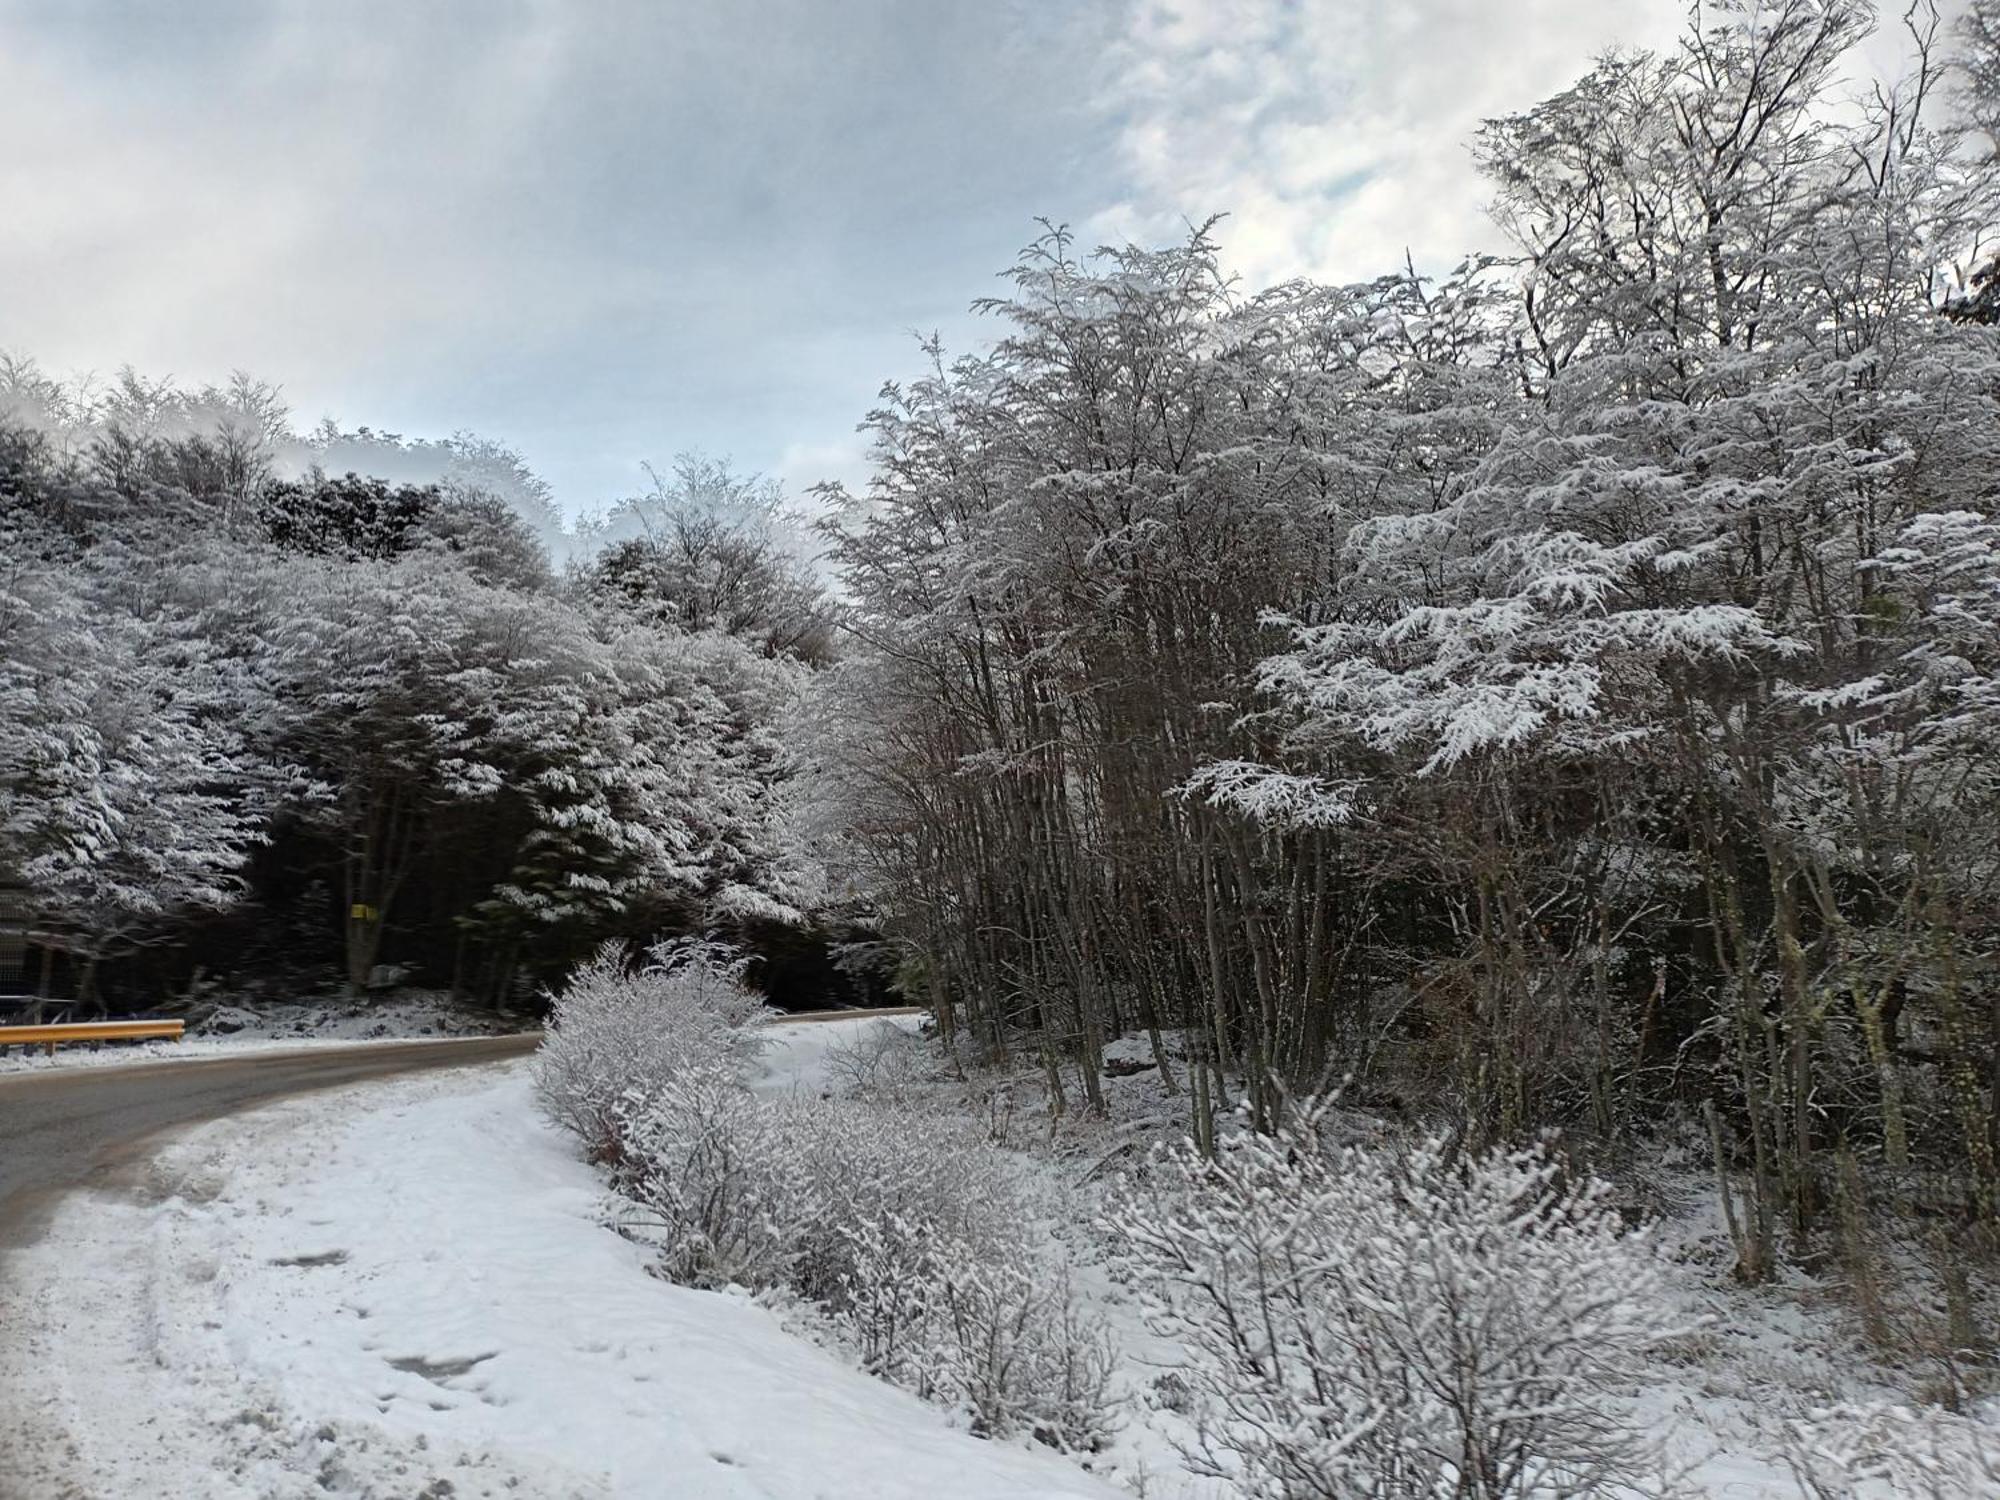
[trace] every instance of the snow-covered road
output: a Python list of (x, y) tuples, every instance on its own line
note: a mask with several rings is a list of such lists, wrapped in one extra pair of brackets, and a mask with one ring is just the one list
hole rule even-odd
[(539, 1033), (511, 1036), (316, 1044), (189, 1051), (168, 1061), (129, 1060), (123, 1051), (60, 1058), (31, 1073), (0, 1076), (0, 1287), (0, 1333), (6, 1326), (7, 1254), (37, 1237), (47, 1208), (65, 1191), (146, 1159), (155, 1135), (170, 1128), (215, 1119), (279, 1097), (411, 1072), (483, 1064), (525, 1055), (537, 1045)]
[(525, 1064), (416, 1078), (300, 1098), (196, 1128), (166, 1144), (124, 1189), (73, 1194), (56, 1210), (41, 1241), (13, 1259), (0, 1352), (0, 1497), (194, 1496), (254, 1500), (288, 1497), (769, 1497), (773, 1500), (1027, 1500), (1116, 1494), (1056, 1455), (981, 1442), (950, 1428), (942, 1414), (783, 1331), (773, 1314), (740, 1299), (670, 1286), (648, 1275), (643, 1249), (601, 1228), (599, 1183), (568, 1142), (534, 1115)]

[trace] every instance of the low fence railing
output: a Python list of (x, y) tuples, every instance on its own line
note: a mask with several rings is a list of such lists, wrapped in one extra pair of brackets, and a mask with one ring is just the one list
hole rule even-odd
[(0, 1049), (15, 1046), (40, 1046), (53, 1056), (56, 1046), (75, 1043), (126, 1040), (182, 1040), (186, 1023), (179, 1020), (141, 1019), (52, 1024), (0, 1025)]

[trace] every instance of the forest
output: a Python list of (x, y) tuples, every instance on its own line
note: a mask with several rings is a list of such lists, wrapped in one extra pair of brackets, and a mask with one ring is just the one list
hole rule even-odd
[(1145, 1036), (1198, 1148), (1232, 1117), (1268, 1132), (1327, 1089), (1482, 1148), (1558, 1132), (1586, 1159), (1627, 1149), (1667, 1118), (1697, 1131), (1721, 1184), (1740, 1277), (1758, 1282), (1824, 1234), (1888, 1205), (1965, 1236), (2000, 1220), (2000, 262), (2000, 6), (1887, 19), (1906, 71), (1872, 79), (1858, 50), (1877, 18), (1857, 4), (1706, 8), (1675, 50), (1609, 55), (1557, 96), (1487, 125), (1471, 145), (1492, 194), (1493, 249), (1425, 246), (1372, 281), (1244, 288), (1227, 273), (1228, 218), (1162, 247), (1090, 248), (1051, 222), (979, 307), (995, 336), (965, 355), (931, 341), (867, 416), (873, 479), (800, 497), (694, 457), (580, 524), (503, 443), (297, 427), (274, 386), (54, 377), (20, 353), (0, 366), (0, 891), (32, 936), (25, 982), (132, 1009), (198, 985), (421, 984), (523, 1006), (610, 941), (713, 934), (832, 988), (929, 1006), (946, 1045), (970, 1058), (1031, 1060), (1057, 1113), (1102, 1111), (1107, 1046)]
[(131, 1006), (201, 975), (312, 985), (335, 973), (357, 994), (408, 978), (494, 1004), (523, 1001), (610, 936), (807, 923), (828, 905), (793, 835), (792, 755), (777, 731), (831, 637), (823, 591), (780, 553), (768, 490), (694, 458), (597, 520), (587, 561), (557, 574), (548, 544), (569, 545), (544, 488), (508, 449), (465, 436), (435, 445), (366, 432), (294, 435), (272, 388), (251, 381), (188, 392), (126, 372), (102, 390), (66, 388), (19, 359), (0, 369), (14, 417), (0, 441), (7, 711), (1, 810), (9, 880), (32, 937), (28, 986)]

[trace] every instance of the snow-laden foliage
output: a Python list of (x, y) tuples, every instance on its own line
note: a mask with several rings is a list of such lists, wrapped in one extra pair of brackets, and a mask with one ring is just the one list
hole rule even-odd
[[(221, 912), (239, 913), (235, 940), (200, 944), (196, 963), (340, 967), (361, 991), (385, 962), (495, 998), (525, 998), (519, 974), (554, 976), (607, 938), (638, 940), (752, 920), (793, 924), (820, 898), (819, 872), (794, 824), (796, 758), (782, 729), (809, 669), (785, 647), (733, 629), (732, 575), (707, 580), (712, 609), (690, 625), (648, 608), (645, 579), (616, 589), (591, 573), (558, 580), (533, 529), (551, 520), (537, 481), (501, 450), (467, 437), (429, 446), (365, 434), (297, 439), (270, 390), (249, 384), (192, 394), (126, 374), (107, 392), (74, 391), (0, 356), (0, 886), (14, 888), (86, 996), (99, 965), (141, 944), (198, 940)], [(755, 587), (811, 594), (790, 560), (766, 559)], [(377, 473), (329, 475), (324, 458), (381, 461)]]
[(1032, 1209), (997, 1151), (960, 1123), (855, 1098), (763, 1097), (749, 1092), (729, 1064), (693, 1060), (630, 1100), (618, 1124), (618, 1182), (659, 1235), (662, 1273), (689, 1284), (787, 1290), (816, 1303), (870, 1371), (966, 1414), (975, 1431), (996, 1436), (1025, 1431), (1061, 1448), (1089, 1449), (1106, 1432), (1111, 1355), (1102, 1335), (1076, 1305), (1061, 1267), (1031, 1241)]
[(1604, 57), (1567, 88), (1486, 124), (1475, 142), (1502, 242), (1433, 276), (1437, 245), (1369, 282), (1244, 289), (1227, 275), (1223, 221), (1164, 247), (1085, 247), (1057, 226), (1024, 250), (991, 314), (992, 343), (883, 391), (870, 486), (830, 526), (862, 646), (831, 675), (844, 707), (816, 753), (827, 801), (845, 811), (844, 866), (878, 900), (907, 994), (937, 1008), (948, 1041), (1046, 1059), (1053, 1110), (1102, 1111), (1106, 1044), (1137, 1029), (1195, 1038), (1175, 1088), (1205, 1148), (1240, 1087), (1260, 1130), (1331, 1075), (1440, 1111), (1477, 1146), (1530, 1140), (1549, 1124), (1610, 1138), (1662, 1117), (1698, 1124), (1733, 1207), (1740, 1275), (1759, 1280), (1832, 1236), (1843, 1158), (1856, 1163), (1870, 1201), (2000, 1220), (2000, 1044), (1990, 1006), (2000, 935), (2000, 546), (1999, 7), (1875, 9), (1859, 0), (1738, 0), (1695, 9), (1674, 45)]
[(1024, 1432), (1064, 1449), (1094, 1448), (1108, 1431), (1111, 1355), (1102, 1331), (1077, 1306), (1061, 1261), (1033, 1239), (1036, 1204), (1005, 1156), (972, 1126), (878, 1096), (761, 1095), (744, 1077), (763, 1015), (740, 981), (740, 965), (711, 945), (666, 954), (634, 971), (609, 951), (581, 969), (555, 1001), (549, 1036), (536, 1061), (537, 1091), (548, 1114), (584, 1138), (658, 1245), (661, 1274), (688, 1285), (785, 1292), (808, 1301), (870, 1371), (964, 1413), (975, 1430), (994, 1436)]
[(1807, 1500), (1962, 1500), (1970, 1496), (2000, 1494), (2000, 1452), (1996, 1452), (1991, 1421), (1934, 1408), (1917, 1409), (1881, 1404), (1838, 1406), (1793, 1425), (1787, 1461)]
[(717, 943), (679, 942), (655, 948), (636, 965), (622, 945), (610, 944), (577, 970), (560, 992), (551, 996), (551, 1012), (534, 1062), (537, 1098), (551, 1119), (576, 1132), (600, 1158), (615, 1158), (628, 1133), (625, 1126), (633, 1102), (668, 1081), (735, 1078), (759, 1045), (753, 1027), (767, 1015), (762, 999), (744, 983), (745, 959)]
[(1421, 1500), (1659, 1493), (1660, 1454), (1640, 1431), (1622, 1423), (1612, 1400), (1646, 1346), (1660, 1338), (1661, 1269), (1607, 1204), (1601, 1184), (1569, 1181), (1553, 1157), (1534, 1150), (1466, 1157), (1441, 1138), (1408, 1147), (1329, 1147), (1318, 1135), (1323, 1110), (1308, 1109), (1281, 1133), (1230, 1135), (1211, 1160), (1190, 1147), (1163, 1151), (1110, 1208), (1105, 1222), (1157, 1328), (1186, 1347), (1189, 1362), (1179, 1371), (1200, 1437), (1192, 1461), (1260, 1500)]
[(0, 430), (0, 698), (0, 880), (21, 885), (82, 966), (77, 988), (89, 999), (98, 961), (202, 911), (225, 911), (246, 889), (241, 872), (253, 847), (264, 841), (269, 782), (239, 707), (254, 688), (214, 635), (203, 601), (157, 579), (140, 586), (129, 555), (107, 568), (25, 511), (43, 464), (37, 444)]

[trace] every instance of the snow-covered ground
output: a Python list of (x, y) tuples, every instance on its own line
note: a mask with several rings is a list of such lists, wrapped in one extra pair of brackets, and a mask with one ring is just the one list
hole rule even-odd
[[(130, 1182), (65, 1200), (42, 1241), (10, 1262), (0, 1296), (0, 1494), (11, 1500), (72, 1496), (199, 1495), (217, 1500), (455, 1496), (961, 1500), (1113, 1496), (1112, 1480), (1153, 1500), (1233, 1500), (1233, 1490), (1191, 1471), (1175, 1445), (1190, 1435), (1161, 1394), (1178, 1352), (1152, 1334), (1088, 1228), (1093, 1197), (1129, 1147), (1171, 1130), (1176, 1110), (1147, 1071), (1110, 1081), (1114, 1119), (1049, 1128), (1032, 1107), (1033, 1076), (951, 1078), (906, 1041), (901, 1080), (937, 1108), (994, 1111), (994, 1093), (1022, 1094), (1014, 1128), (1020, 1170), (1042, 1178), (1087, 1303), (1107, 1321), (1121, 1358), (1125, 1421), (1092, 1473), (1047, 1450), (976, 1441), (943, 1413), (864, 1375), (749, 1299), (676, 1287), (650, 1275), (646, 1248), (610, 1230), (599, 1177), (534, 1109), (526, 1066), (413, 1078), (301, 1098), (193, 1130), (172, 1141)], [(1886, 1369), (1869, 1356), (1824, 1287), (1804, 1278), (1752, 1293), (1726, 1284), (1727, 1248), (1693, 1166), (1664, 1164), (1653, 1177), (1677, 1288), (1663, 1325), (1708, 1324), (1635, 1375), (1623, 1400), (1632, 1419), (1661, 1433), (1698, 1494), (1752, 1500), (1799, 1496), (1778, 1455), (1784, 1420), (1843, 1399), (1908, 1399), (1915, 1372)], [(873, 1019), (771, 1027), (759, 1087), (820, 1093), (850, 1086), (859, 1060), (916, 1023)]]
[[(1154, 1333), (1090, 1227), (1103, 1187), (1150, 1143), (1178, 1133), (1185, 1103), (1163, 1093), (1145, 1040), (1127, 1037), (1108, 1049), (1113, 1060), (1139, 1069), (1103, 1081), (1111, 1116), (1103, 1122), (1070, 1115), (1052, 1132), (1041, 1104), (1041, 1071), (1030, 1065), (1015, 1075), (973, 1072), (964, 1083), (948, 1076), (915, 1037), (918, 1020), (775, 1028), (760, 1061), (760, 1089), (829, 1092), (853, 1086), (858, 1060), (885, 1045), (891, 1025), (915, 1054), (876, 1065), (933, 1108), (995, 1117), (994, 1095), (1011, 1096), (1016, 1163), (1040, 1182), (1039, 1200), (1056, 1210), (1045, 1229), (1068, 1246), (1075, 1281), (1091, 1311), (1105, 1320), (1121, 1357), (1117, 1383), (1126, 1415), (1108, 1450), (1092, 1461), (1099, 1470), (1152, 1500), (1237, 1500), (1233, 1487), (1190, 1470), (1184, 1451), (1197, 1434), (1161, 1395), (1161, 1382), (1185, 1356)], [(1796, 1500), (1801, 1492), (1780, 1458), (1781, 1422), (1843, 1399), (1893, 1399), (1898, 1393), (1826, 1306), (1827, 1294), (1803, 1278), (1756, 1293), (1727, 1284), (1727, 1234), (1697, 1166), (1682, 1163), (1660, 1174), (1665, 1213), (1654, 1231), (1674, 1268), (1674, 1303), (1659, 1310), (1662, 1327), (1701, 1329), (1635, 1375), (1624, 1400), (1633, 1423), (1659, 1432), (1696, 1493), (1734, 1500)]]
[[(509, 1023), (487, 1011), (456, 1005), (441, 995), (418, 994), (377, 999), (332, 999), (261, 1004), (254, 1009), (224, 1005), (203, 1018), (182, 1040), (63, 1045), (52, 1056), (37, 1048), (7, 1047), (0, 1055), (0, 1074), (191, 1060), (255, 1051), (298, 1050), (320, 1045), (441, 1039), (498, 1034), (510, 1029)], [(5, 1045), (6, 1028), (0, 1026), (0, 1047)]]
[[(1932, 1372), (1917, 1362), (1895, 1368), (1864, 1342), (1834, 1287), (1793, 1270), (1773, 1286), (1748, 1290), (1729, 1279), (1733, 1257), (1708, 1174), (1699, 1160), (1663, 1152), (1628, 1189), (1654, 1215), (1651, 1234), (1669, 1267), (1669, 1297), (1657, 1313), (1661, 1330), (1696, 1330), (1669, 1341), (1632, 1376), (1617, 1401), (1630, 1424), (1655, 1433), (1691, 1493), (1729, 1500), (1799, 1500), (1803, 1492), (1783, 1459), (1787, 1424), (1843, 1402), (1910, 1402)], [(969, 1110), (984, 1120), (1008, 1119), (1021, 1170), (1040, 1177), (1053, 1214), (1046, 1231), (1069, 1248), (1074, 1281), (1090, 1309), (1106, 1321), (1119, 1354), (1123, 1424), (1093, 1468), (1152, 1500), (1238, 1500), (1236, 1488), (1190, 1469), (1184, 1450), (1196, 1434), (1174, 1408), (1171, 1372), (1185, 1355), (1153, 1332), (1093, 1229), (1107, 1184), (1151, 1143), (1179, 1134), (1186, 1101), (1165, 1094), (1144, 1039), (1126, 1038), (1107, 1050), (1113, 1060), (1134, 1069), (1103, 1080), (1110, 1118), (1097, 1121), (1071, 1113), (1052, 1129), (1042, 1106), (1040, 1069), (1031, 1061), (1012, 1074), (973, 1071), (963, 1080), (951, 1077), (927, 1048), (878, 1071), (934, 1110)], [(870, 1034), (858, 1028), (786, 1040), (763, 1058), (763, 1086), (838, 1089), (850, 1083), (855, 1069), (839, 1055)], [(1371, 1135), (1381, 1123), (1356, 1113), (1351, 1128)]]
[[(0, 1350), (0, 1481), (28, 1466), (8, 1500), (77, 1495), (287, 1500), (291, 1497), (768, 1497), (772, 1500), (1053, 1500), (1117, 1494), (1057, 1455), (979, 1441), (952, 1429), (942, 1414), (786, 1332), (773, 1314), (741, 1298), (673, 1287), (648, 1275), (644, 1250), (601, 1226), (602, 1189), (569, 1140), (537, 1118), (524, 1064), (500, 1070), (421, 1077), (302, 1098), (198, 1128), (169, 1143), (131, 1185), (67, 1198), (41, 1241), (9, 1262)], [(770, 1064), (812, 1087), (833, 1025), (778, 1028)]]

